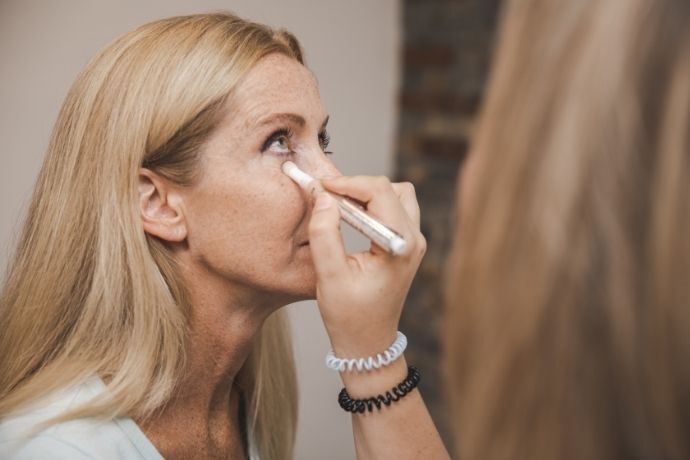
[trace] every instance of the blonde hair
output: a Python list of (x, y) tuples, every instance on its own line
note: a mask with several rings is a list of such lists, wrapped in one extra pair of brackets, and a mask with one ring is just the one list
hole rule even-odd
[[(137, 183), (139, 167), (146, 166), (179, 185), (193, 184), (200, 172), (199, 147), (220, 119), (223, 105), (239, 80), (264, 56), (278, 52), (303, 62), (299, 44), (291, 34), (246, 21), (230, 14), (220, 13), (170, 18), (147, 24), (120, 38), (94, 58), (74, 83), (60, 112), (31, 203), (24, 229), (0, 299), (0, 419), (53, 390), (75, 384), (95, 374), (107, 377), (111, 397), (72, 413), (69, 417), (127, 415), (146, 418), (167, 401), (180, 378), (184, 365), (188, 304), (183, 283), (164, 244), (143, 232), (139, 214)], [(261, 458), (291, 458), (294, 442), (297, 413), (296, 382), (290, 335), (283, 312), (276, 312), (265, 322), (258, 343), (239, 377), (247, 400), (248, 430)]]
[(690, 4), (685, 0), (513, 0), (506, 3), (490, 82), (473, 146), (472, 187), (457, 233), (447, 278), (446, 381), (452, 401), (458, 455), (466, 460), (521, 458), (537, 459), (686, 458), (690, 457), (690, 284), (687, 279), (690, 272)]

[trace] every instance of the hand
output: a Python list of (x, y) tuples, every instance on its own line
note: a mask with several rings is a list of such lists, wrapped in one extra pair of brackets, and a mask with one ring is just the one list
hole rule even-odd
[(346, 255), (340, 231), (339, 211), (336, 203), (325, 192), (317, 196), (309, 225), (310, 246), (317, 276), (317, 300), (322, 317), (336, 355), (345, 358), (367, 357), (385, 351), (394, 342), (404, 301), (412, 281), (426, 249), (426, 242), (420, 231), (420, 212), (412, 183), (392, 183), (385, 177), (355, 176), (321, 180), (324, 188), (341, 195), (348, 196), (364, 204), (371, 215), (403, 236), (408, 245), (403, 255), (393, 256), (372, 243), (370, 250), (350, 255)]

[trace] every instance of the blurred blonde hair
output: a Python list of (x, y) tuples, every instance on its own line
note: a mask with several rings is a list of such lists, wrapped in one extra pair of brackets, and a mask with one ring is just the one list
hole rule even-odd
[(467, 459), (597, 459), (690, 458), (690, 175), (690, 4), (685, 0), (508, 0), (505, 5), (491, 78), (473, 146), (469, 193), (457, 233), (447, 278), (446, 380), (454, 414), (459, 458)]
[[(0, 299), (0, 419), (54, 390), (75, 384), (95, 374), (107, 377), (111, 397), (75, 411), (66, 417), (127, 415), (146, 418), (167, 401), (183, 372), (188, 306), (184, 285), (164, 244), (143, 232), (139, 214), (137, 184), (139, 167), (146, 166), (179, 185), (192, 185), (200, 173), (199, 148), (221, 117), (223, 104), (238, 82), (258, 60), (271, 53), (281, 53), (303, 62), (299, 44), (292, 34), (249, 22), (229, 14), (221, 13), (170, 18), (147, 24), (120, 38), (92, 60), (73, 85), (60, 112), (31, 203), (24, 229)], [(284, 313), (278, 311), (266, 320), (256, 346), (238, 378), (246, 394), (249, 435), (262, 458), (292, 458), (297, 414), (297, 391), (291, 340)]]

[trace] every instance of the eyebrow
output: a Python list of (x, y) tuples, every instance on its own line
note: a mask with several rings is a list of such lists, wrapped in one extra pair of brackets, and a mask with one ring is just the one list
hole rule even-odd
[[(257, 122), (256, 126), (261, 127), (279, 122), (287, 122), (298, 125), (300, 127), (304, 127), (306, 124), (306, 120), (301, 116), (297, 114), (291, 113), (276, 113), (278, 114), (273, 114)], [(327, 115), (321, 127), (323, 129), (328, 123), (330, 116)]]

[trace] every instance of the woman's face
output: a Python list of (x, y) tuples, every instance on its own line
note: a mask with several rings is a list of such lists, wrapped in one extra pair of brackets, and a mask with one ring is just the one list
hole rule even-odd
[(282, 163), (289, 159), (315, 177), (336, 176), (339, 172), (324, 152), (329, 141), (326, 131), (327, 115), (321, 102), (317, 85), (313, 76), (301, 63), (280, 54), (273, 54), (262, 59), (240, 82), (227, 104), (227, 114), (202, 148), (202, 176), (197, 184), (184, 192), (187, 239), (192, 262), (205, 274), (216, 277), (249, 294), (257, 294), (286, 303), (315, 296), (316, 279), (308, 242), (308, 227), (311, 205), (308, 196), (280, 170)]

